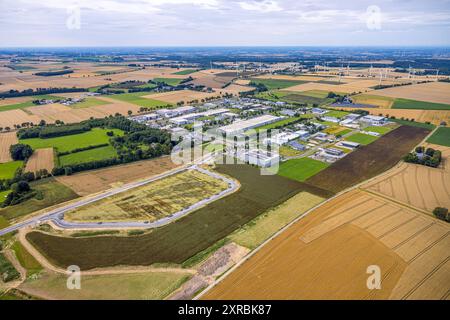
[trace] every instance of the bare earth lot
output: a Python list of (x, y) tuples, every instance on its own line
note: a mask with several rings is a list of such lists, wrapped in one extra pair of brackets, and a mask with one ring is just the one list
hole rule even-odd
[(103, 191), (115, 186), (128, 183), (137, 180), (157, 175), (177, 167), (179, 167), (172, 162), (170, 157), (161, 157), (161, 158), (142, 161), (110, 168), (95, 170), (69, 176), (62, 176), (57, 178), (57, 180), (72, 189), (73, 191), (82, 196)]
[(15, 132), (10, 132), (8, 133), (4, 133), (0, 134), (0, 163), (4, 163), (8, 162), (12, 160), (9, 149), (11, 145), (16, 144), (18, 143), (18, 139)]
[[(319, 299), (447, 299), (450, 288), (450, 276), (448, 269), (450, 254), (448, 250), (450, 243), (450, 226), (429, 216), (361, 191), (353, 191), (337, 198), (314, 211), (273, 240), (205, 295), (203, 299)], [(366, 270), (369, 265), (379, 265), (382, 273), (382, 290), (368, 290), (366, 283), (368, 276)]]
[(26, 165), (25, 172), (35, 172), (42, 169), (46, 169), (50, 173), (54, 167), (54, 153), (53, 148), (46, 148), (44, 149), (40, 149), (34, 150), (33, 154), (28, 160)]

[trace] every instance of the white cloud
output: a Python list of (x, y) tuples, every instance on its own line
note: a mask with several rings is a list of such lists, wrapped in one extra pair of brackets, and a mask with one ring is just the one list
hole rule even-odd
[(254, 1), (240, 2), (238, 3), (243, 10), (262, 12), (263, 13), (278, 12), (283, 10), (277, 2), (272, 0), (265, 0), (263, 1)]

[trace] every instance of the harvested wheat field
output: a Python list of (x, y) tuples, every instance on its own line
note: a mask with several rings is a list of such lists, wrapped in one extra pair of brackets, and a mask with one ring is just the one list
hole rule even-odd
[(8, 162), (13, 160), (12, 159), (10, 153), (10, 146), (18, 143), (18, 139), (15, 132), (9, 132), (5, 133), (1, 133), (0, 136), (0, 163), (4, 163)]
[(375, 80), (359, 80), (355, 81), (352, 81), (348, 83), (343, 82), (342, 84), (331, 84), (314, 82), (302, 84), (286, 88), (282, 91), (295, 91), (302, 92), (312, 90), (319, 90), (331, 92), (350, 93), (371, 91), (371, 88), (379, 84), (379, 82)]
[(329, 78), (327, 77), (316, 76), (310, 75), (299, 76), (285, 75), (259, 75), (261, 76), (257, 76), (254, 78), (263, 79), (274, 79), (278, 80), (305, 81), (309, 81), (313, 82), (318, 81), (329, 80)]
[(0, 127), (4, 128), (8, 127), (12, 129), (14, 128), (14, 125), (21, 125), (24, 123), (32, 123), (37, 124), (41, 120), (38, 116), (34, 115), (31, 115), (19, 109), (14, 109), (16, 110), (12, 110), (1, 112), (0, 121)]
[(438, 82), (428, 82), (430, 83), (425, 83), (413, 85), (390, 88), (375, 91), (370, 94), (376, 95), (390, 97), (407, 99), (430, 102), (437, 103), (450, 104), (450, 83)]
[(237, 95), (242, 92), (246, 92), (254, 90), (254, 88), (253, 87), (236, 84), (232, 84), (221, 90), (222, 91), (230, 94)]
[(53, 148), (46, 148), (44, 149), (38, 149), (34, 151), (32, 156), (28, 159), (25, 170), (25, 172), (35, 172), (39, 170), (45, 169), (49, 172), (51, 172), (54, 167), (54, 153)]
[(94, 170), (70, 176), (63, 176), (55, 178), (81, 196), (83, 196), (103, 191), (113, 187), (141, 179), (155, 176), (175, 168), (179, 166), (173, 163), (170, 157), (162, 157), (155, 159), (142, 161), (129, 164), (102, 169)]
[(430, 147), (443, 151), (444, 166), (438, 168), (434, 168), (413, 164), (403, 163), (392, 170), (364, 186), (363, 188), (418, 208), (423, 209), (431, 213), (436, 207), (443, 207), (450, 208), (450, 148), (436, 145), (430, 145)]
[[(202, 299), (447, 299), (450, 288), (450, 274), (448, 270), (450, 235), (450, 226), (425, 214), (362, 191), (356, 190), (340, 196), (318, 208), (283, 232), (204, 295)], [(369, 275), (366, 271), (370, 265), (378, 265), (381, 270), (381, 290), (369, 290), (366, 285)]]
[(183, 90), (179, 91), (175, 91), (153, 94), (144, 96), (142, 97), (147, 98), (174, 104), (183, 101), (186, 103), (195, 100), (199, 100), (211, 97), (216, 97), (220, 95), (220, 92), (212, 93), (208, 93), (189, 90)]

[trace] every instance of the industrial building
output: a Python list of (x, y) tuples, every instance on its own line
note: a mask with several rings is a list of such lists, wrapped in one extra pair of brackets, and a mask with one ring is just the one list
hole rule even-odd
[(382, 126), (386, 124), (387, 123), (387, 119), (385, 117), (379, 116), (368, 115), (363, 117), (359, 120), (362, 122), (373, 126)]
[(236, 155), (238, 159), (244, 162), (261, 167), (266, 168), (278, 165), (280, 162), (280, 158), (279, 154), (273, 152), (269, 152), (264, 150), (252, 149), (253, 150), (248, 150), (241, 152)]
[(219, 128), (219, 131), (228, 135), (231, 135), (245, 132), (245, 131), (269, 124), (279, 121), (283, 119), (283, 117), (279, 117), (271, 115), (264, 115), (259, 117), (258, 117), (247, 120), (239, 120), (229, 125)]
[(195, 107), (191, 106), (183, 106), (185, 107), (181, 107), (173, 109), (161, 109), (156, 111), (156, 113), (162, 117), (170, 118), (175, 117), (194, 112), (196, 109)]

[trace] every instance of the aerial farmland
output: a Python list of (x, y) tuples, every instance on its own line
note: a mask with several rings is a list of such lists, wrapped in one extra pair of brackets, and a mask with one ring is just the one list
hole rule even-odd
[[(436, 58), (432, 48), (419, 52), (410, 49), (405, 52), (415, 69), (407, 67), (394, 49), (373, 50), (370, 54), (355, 48), (344, 64), (341, 50), (298, 49), (236, 48), (204, 49), (156, 48), (111, 51), (54, 52), (0, 51), (0, 259), (0, 299), (111, 299), (200, 300), (245, 299), (280, 300), (325, 299), (349, 300), (448, 299), (450, 280), (447, 273), (450, 193), (448, 126), (450, 119), (447, 60)], [(67, 268), (75, 265), (81, 269), (83, 290), (66, 290)], [(381, 269), (382, 289), (372, 290), (367, 285), (367, 267), (375, 265)]]

